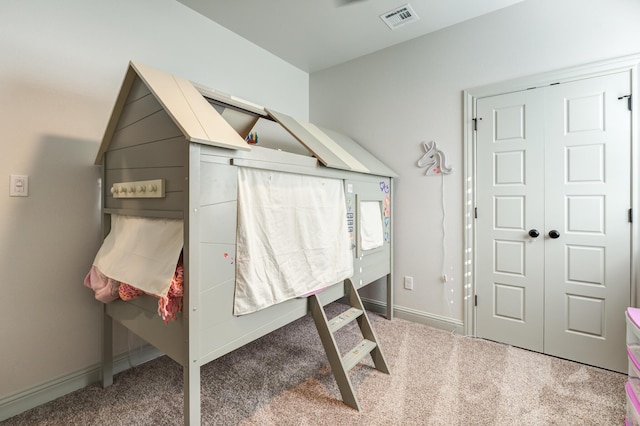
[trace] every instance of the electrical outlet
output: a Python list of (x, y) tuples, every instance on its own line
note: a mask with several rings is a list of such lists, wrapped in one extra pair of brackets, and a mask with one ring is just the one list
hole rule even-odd
[(413, 290), (413, 277), (407, 276), (405, 276), (404, 279), (404, 288), (409, 290)]

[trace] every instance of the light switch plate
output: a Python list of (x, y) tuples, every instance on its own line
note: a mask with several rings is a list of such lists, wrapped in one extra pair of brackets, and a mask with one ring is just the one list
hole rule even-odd
[(17, 197), (27, 197), (29, 193), (29, 175), (10, 175), (10, 196)]

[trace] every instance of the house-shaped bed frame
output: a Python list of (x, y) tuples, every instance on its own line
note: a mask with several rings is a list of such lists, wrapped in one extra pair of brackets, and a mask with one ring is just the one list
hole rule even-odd
[[(347, 221), (354, 254), (354, 273), (349, 283), (356, 289), (386, 276), (387, 290), (386, 315), (390, 320), (393, 314), (392, 269), (392, 179), (396, 174), (350, 138), (279, 113), (196, 85), (182, 78), (133, 62), (128, 67), (95, 163), (102, 166), (103, 191), (102, 200), (103, 235), (110, 233), (112, 214), (154, 218), (182, 219), (184, 229), (183, 251), (185, 290), (182, 313), (176, 321), (165, 324), (157, 314), (157, 300), (147, 296), (125, 302), (120, 300), (104, 305), (103, 386), (109, 386), (113, 380), (112, 357), (112, 323), (117, 321), (184, 367), (184, 424), (200, 424), (200, 367), (209, 362), (309, 313), (309, 301), (305, 298), (292, 299), (248, 315), (233, 316), (235, 266), (231, 260), (235, 254), (237, 198), (237, 168), (244, 167), (339, 179), (343, 181), (348, 213)], [(245, 140), (260, 119), (284, 127), (311, 155), (293, 153), (283, 149), (249, 145)], [(378, 201), (383, 219), (384, 245), (371, 250), (362, 250), (359, 244), (359, 202)], [(337, 283), (319, 294), (320, 303), (326, 304), (345, 296), (345, 283)]]

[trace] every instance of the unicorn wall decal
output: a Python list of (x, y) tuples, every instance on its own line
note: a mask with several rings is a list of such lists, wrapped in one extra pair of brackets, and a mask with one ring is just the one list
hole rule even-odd
[(447, 165), (446, 154), (437, 148), (435, 140), (430, 142), (422, 142), (426, 152), (417, 163), (418, 167), (426, 167), (425, 175), (440, 174), (449, 174), (453, 172), (453, 168)]

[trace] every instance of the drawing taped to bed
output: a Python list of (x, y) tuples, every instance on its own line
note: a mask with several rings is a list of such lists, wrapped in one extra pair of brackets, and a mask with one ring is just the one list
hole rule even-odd
[[(112, 321), (116, 321), (182, 365), (184, 373), (185, 424), (200, 424), (200, 366), (309, 313), (309, 301), (300, 295), (321, 288), (318, 298), (323, 305), (345, 296), (345, 277), (357, 289), (386, 276), (387, 287), (386, 316), (392, 319), (392, 178), (397, 175), (350, 138), (279, 113), (193, 85), (187, 80), (135, 63), (130, 63), (96, 160), (103, 173), (102, 213), (105, 244), (97, 258), (98, 268), (108, 279), (136, 287), (134, 280), (148, 280), (149, 264), (141, 271), (127, 264), (127, 249), (145, 258), (144, 247), (122, 248), (128, 242), (145, 240), (148, 247), (172, 247), (165, 253), (154, 253), (166, 285), (140, 289), (141, 296), (127, 301), (117, 298), (104, 306), (103, 386), (112, 384)], [(302, 289), (268, 290), (269, 302), (234, 311), (236, 293), (249, 292), (254, 281), (291, 282), (291, 274), (305, 276)], [(181, 257), (183, 289), (180, 312), (175, 298), (164, 319), (158, 315), (159, 301), (148, 293), (168, 298), (172, 286)], [(258, 220), (250, 214), (251, 199), (259, 199), (267, 194), (273, 205), (261, 213), (270, 220)], [(147, 241), (148, 234), (157, 238), (162, 234), (149, 224), (171, 224), (167, 244)], [(274, 126), (281, 127), (290, 139), (281, 144), (267, 136)], [(379, 227), (367, 225), (363, 235), (359, 216), (363, 211), (367, 223), (378, 216)], [(247, 176), (251, 176), (253, 194), (242, 190)], [(131, 268), (132, 275), (110, 277), (102, 268), (118, 274)], [(305, 194), (305, 209), (295, 209)], [(377, 246), (362, 249), (362, 239)], [(237, 290), (238, 278), (245, 283), (245, 290)], [(143, 223), (137, 231), (129, 225), (137, 221)], [(255, 185), (255, 180), (268, 182), (271, 186)], [(319, 212), (324, 215), (322, 221), (315, 220)], [(284, 188), (298, 190), (279, 194)], [(244, 140), (254, 134), (251, 145)], [(283, 247), (296, 250), (288, 255)], [(323, 199), (321, 204), (313, 205), (315, 199)], [(253, 238), (246, 241), (248, 228)]]

